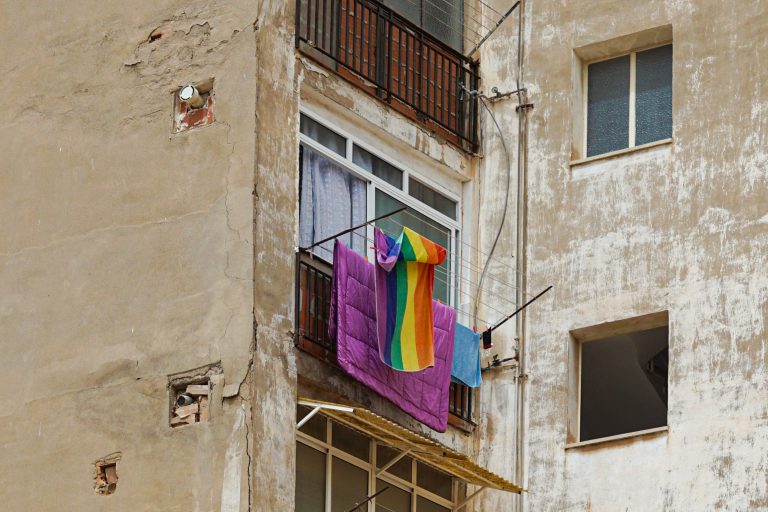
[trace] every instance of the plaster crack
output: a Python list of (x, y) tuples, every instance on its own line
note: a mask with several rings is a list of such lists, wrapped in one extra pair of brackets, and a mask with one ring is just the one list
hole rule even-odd
[(187, 217), (210, 213), (215, 203), (207, 208), (193, 211), (174, 216), (164, 217), (160, 220), (156, 220), (133, 224), (118, 224), (97, 228), (81, 233), (53, 240), (46, 244), (25, 247), (14, 252), (0, 253), (0, 257), (14, 257), (22, 254), (28, 251), (43, 250), (71, 241), (82, 240), (96, 234), (114, 230), (127, 229), (139, 229), (145, 227), (162, 225), (180, 221)]
[[(250, 435), (251, 437), (249, 423), (252, 419), (252, 415), (248, 413), (245, 423), (246, 434), (245, 435), (246, 450), (245, 450), (248, 463), (247, 462), (248, 500), (248, 512), (252, 512), (253, 508), (253, 493), (252, 486), (253, 472), (252, 474), (253, 466), (253, 461), (251, 452)], [(241, 396), (241, 403), (245, 408), (245, 401)]]

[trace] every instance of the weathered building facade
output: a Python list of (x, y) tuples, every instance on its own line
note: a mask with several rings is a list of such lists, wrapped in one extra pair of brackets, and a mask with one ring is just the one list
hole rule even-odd
[[(528, 510), (768, 510), (767, 336), (768, 298), (766, 247), (768, 240), (768, 178), (766, 164), (768, 52), (766, 3), (750, 0), (727, 5), (707, 1), (589, 2), (529, 2), (525, 84), (536, 104), (529, 131), (528, 243), (529, 287), (554, 282), (554, 295), (529, 312), (527, 330), (528, 377), (525, 419)], [(642, 435), (591, 444), (578, 433), (578, 352), (593, 340), (660, 326), (668, 328), (668, 408), (666, 422)], [(589, 63), (671, 44), (671, 132), (658, 142), (614, 153), (607, 158), (585, 154), (585, 91), (594, 84), (582, 74)], [(637, 91), (643, 90), (640, 52), (633, 57)], [(637, 92), (637, 119), (642, 100)]]
[[(768, 13), (758, 0), (724, 9), (715, 1), (569, 2), (302, 0), (298, 2), (136, 2), (120, 6), (89, 2), (1, 5), (3, 82), (10, 101), (0, 122), (3, 150), (0, 244), (0, 325), (4, 394), (0, 425), (0, 493), (6, 510), (344, 511), (385, 486), (391, 488), (359, 510), (768, 510), (766, 325), (768, 294), (765, 92)], [(485, 373), (480, 389), (451, 386), (448, 430), (436, 433), (340, 369), (328, 330), (333, 246), (321, 239), (403, 206), (408, 210), (378, 223), (383, 228), (414, 227), (447, 247), (448, 262), (436, 270), (435, 297), (456, 309), (459, 321), (486, 329), (553, 284), (553, 289), (497, 330), (482, 362), (506, 360)], [(665, 413), (651, 428), (625, 428), (617, 435), (587, 434), (587, 345), (666, 328), (666, 335), (641, 368)], [(428, 460), (403, 444), (325, 408), (296, 428), (320, 402), (348, 405), (398, 424), (430, 448)], [(371, 226), (339, 238), (371, 257)], [(472, 463), (464, 474), (434, 454), (447, 450)], [(496, 475), (529, 490), (522, 494), (495, 489)], [(181, 88), (192, 83), (200, 93), (200, 104), (180, 99)], [(647, 69), (672, 71), (643, 81)], [(513, 9), (477, 51), (472, 49)]]

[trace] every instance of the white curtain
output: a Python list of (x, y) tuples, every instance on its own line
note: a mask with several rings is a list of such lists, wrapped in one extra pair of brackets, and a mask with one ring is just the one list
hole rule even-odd
[[(365, 222), (367, 214), (366, 182), (354, 176), (326, 158), (308, 147), (303, 147), (300, 210), (300, 246), (305, 247), (348, 228)], [(362, 228), (339, 237), (343, 243), (361, 255), (366, 254), (366, 229)], [(333, 256), (333, 239), (314, 248), (313, 252), (318, 256), (330, 261)]]

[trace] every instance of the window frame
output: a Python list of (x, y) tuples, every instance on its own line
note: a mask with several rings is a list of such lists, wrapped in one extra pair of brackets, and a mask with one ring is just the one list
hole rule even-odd
[[(302, 104), (300, 114), (308, 117), (346, 139), (345, 155), (340, 155), (317, 141), (297, 130), (300, 145), (311, 149), (353, 175), (367, 183), (366, 194), (367, 220), (375, 217), (375, 200), (376, 190), (380, 190), (387, 195), (433, 220), (438, 226), (449, 230), (450, 246), (446, 248), (452, 260), (450, 266), (450, 279), (448, 293), (449, 305), (456, 306), (462, 277), (461, 259), (462, 207), (461, 196), (427, 176), (406, 165), (377, 148), (356, 137), (329, 119)], [(399, 189), (353, 162), (353, 153), (355, 145), (403, 172), (403, 188)], [(410, 195), (409, 190), (411, 177), (440, 193), (456, 203), (456, 219), (451, 218)], [(368, 239), (374, 239), (373, 225), (368, 225), (367, 233)], [(368, 248), (368, 257), (371, 262), (375, 256), (373, 249)], [(460, 188), (460, 181), (454, 180)]]
[[(586, 343), (598, 341), (615, 336), (641, 332), (662, 327), (668, 327), (667, 348), (671, 347), (673, 333), (669, 319), (669, 314), (667, 310), (576, 329), (570, 331), (568, 363), (568, 417), (567, 433), (565, 449), (574, 448), (662, 432), (669, 431), (670, 408), (667, 404), (667, 419), (665, 425), (647, 429), (636, 430), (613, 435), (586, 440), (581, 440), (582, 392), (582, 346)], [(670, 354), (670, 368), (673, 361)], [(668, 387), (668, 400), (670, 395)]]
[[(377, 445), (394, 448), (386, 443), (381, 443), (369, 435), (361, 432), (369, 441), (369, 461), (362, 460), (332, 445), (333, 435), (333, 424), (338, 423), (348, 428), (355, 430), (351, 425), (320, 415), (326, 423), (325, 440), (318, 439), (299, 430), (296, 431), (296, 441), (323, 453), (326, 458), (325, 463), (325, 501), (324, 508), (325, 512), (330, 512), (332, 508), (331, 498), (333, 481), (332, 466), (334, 457), (366, 471), (368, 475), (367, 490), (368, 496), (376, 491), (376, 479), (381, 480), (410, 494), (410, 512), (418, 512), (417, 505), (417, 497), (423, 497), (436, 504), (453, 511), (460, 498), (460, 484), (458, 478), (436, 468), (451, 478), (451, 500), (439, 496), (417, 485), (417, 465), (424, 462), (411, 458), (411, 482), (406, 481), (386, 471), (376, 474), (379, 469), (377, 461)], [(376, 512), (373, 503), (369, 502), (364, 510), (368, 512)]]
[[(582, 106), (582, 129), (580, 150), (584, 160), (590, 160), (625, 152), (640, 148), (658, 145), (671, 141), (671, 137), (654, 141), (640, 145), (636, 145), (636, 58), (638, 53), (666, 46), (673, 46), (673, 80), (674, 74), (674, 46), (672, 40), (661, 43), (657, 43), (632, 49), (632, 50), (614, 54), (610, 56), (587, 60), (582, 60), (581, 73), (582, 96), (581, 100)], [(629, 97), (629, 105), (628, 120), (629, 126), (627, 147), (608, 152), (588, 156), (588, 140), (589, 80), (589, 65), (620, 58), (625, 56), (630, 56)], [(674, 113), (673, 111), (672, 122), (674, 130)]]

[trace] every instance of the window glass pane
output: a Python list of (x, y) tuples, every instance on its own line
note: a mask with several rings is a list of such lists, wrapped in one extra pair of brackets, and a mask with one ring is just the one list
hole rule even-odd
[(342, 156), (346, 156), (346, 139), (340, 135), (309, 117), (302, 114), (300, 116), (300, 132), (309, 137)]
[(398, 188), (402, 189), (403, 185), (403, 173), (402, 171), (362, 148), (355, 145), (353, 149), (353, 162), (374, 175), (384, 180), (388, 183)]
[[(316, 413), (310, 420), (301, 427), (300, 431), (322, 441), (326, 441), (326, 426), (327, 422), (325, 416)], [(302, 419), (310, 412), (309, 408), (302, 406), (297, 406), (297, 422)]]
[(663, 426), (667, 425), (667, 378), (668, 356), (668, 327), (654, 329), (581, 343), (581, 409), (580, 440), (584, 441)]
[(376, 510), (382, 510), (389, 512), (410, 512), (411, 508), (411, 493), (384, 481), (377, 479), (377, 491), (386, 488), (388, 489), (376, 497)]
[(463, 0), (441, 0), (436, 2), (429, 0), (422, 0), (423, 16), (423, 28), (429, 33), (456, 50), (461, 52), (463, 49), (463, 33), (464, 19)]
[(452, 480), (451, 476), (435, 469), (430, 466), (421, 463), (417, 463), (417, 485), (437, 495), (447, 499), (451, 499), (452, 491)]
[(354, 507), (355, 504), (365, 500), (368, 495), (368, 472), (344, 461), (334, 457), (332, 463), (331, 492), (331, 512), (347, 512)]
[(421, 10), (421, 0), (383, 0), (383, 4), (389, 7), (398, 14), (418, 26), (420, 26)]
[[(367, 183), (353, 175), (310, 148), (302, 146), (300, 202), (300, 246), (305, 247), (353, 226), (364, 223), (367, 219)], [(366, 229), (362, 228), (337, 238), (343, 243), (363, 256), (366, 252)], [(333, 245), (335, 241), (331, 240), (314, 248), (313, 252), (320, 257), (330, 261), (333, 255)]]
[[(396, 463), (387, 469), (386, 472), (399, 477), (406, 481), (411, 482), (412, 480), (412, 459), (408, 456), (403, 457)], [(377, 466), (380, 468), (386, 465), (402, 452), (383, 445), (377, 445)]]
[(636, 145), (639, 145), (672, 137), (672, 44), (637, 53), (636, 58)]
[(409, 195), (417, 199), (445, 215), (455, 220), (456, 216), (457, 203), (449, 198), (417, 180), (409, 178)]
[[(435, 221), (409, 207), (407, 210), (376, 222), (376, 226), (391, 236), (396, 237), (401, 233), (403, 226), (406, 226), (450, 251), (450, 240), (451, 234), (450, 229), (442, 226)], [(435, 268), (434, 291), (434, 298), (440, 300), (445, 303), (449, 303), (449, 285), (452, 254), (449, 254), (445, 261)], [(404, 206), (401, 202), (377, 189), (375, 197), (375, 216), (378, 217), (398, 209)]]
[(450, 509), (442, 506), (430, 501), (423, 497), (419, 496), (417, 499), (417, 512), (450, 512)]
[(587, 157), (626, 148), (629, 143), (629, 90), (630, 56), (625, 56), (588, 65)]
[(296, 460), (296, 484), (295, 488), (296, 512), (323, 512), (325, 507), (325, 454), (297, 441), (296, 447), (297, 451)]
[(346, 427), (333, 421), (332, 428), (332, 445), (356, 457), (365, 461), (369, 461), (369, 453), (370, 439), (354, 430)]

